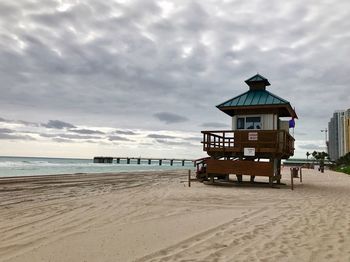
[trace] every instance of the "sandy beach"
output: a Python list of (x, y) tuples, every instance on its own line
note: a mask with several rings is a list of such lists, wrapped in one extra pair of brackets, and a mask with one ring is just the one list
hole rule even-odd
[(0, 179), (0, 261), (174, 261), (350, 261), (350, 176), (344, 174), (327, 171), (323, 174), (313, 170), (304, 169), (302, 185), (295, 179), (295, 191), (290, 190), (290, 176), (285, 168), (282, 182), (288, 184), (279, 188), (261, 187), (233, 187), (211, 186), (196, 182), (189, 188), (185, 182), (187, 178), (187, 171), (173, 171), (153, 173), (91, 174), (11, 178)]

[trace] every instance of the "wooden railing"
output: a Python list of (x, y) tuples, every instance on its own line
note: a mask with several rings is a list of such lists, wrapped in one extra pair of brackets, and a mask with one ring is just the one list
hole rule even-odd
[(246, 130), (242, 131), (222, 130), (216, 131), (202, 131), (203, 135), (203, 150), (206, 151), (229, 152), (243, 152), (244, 148), (248, 147), (255, 148), (257, 152), (260, 152), (284, 154), (290, 156), (294, 154), (294, 138), (287, 132), (283, 130)]

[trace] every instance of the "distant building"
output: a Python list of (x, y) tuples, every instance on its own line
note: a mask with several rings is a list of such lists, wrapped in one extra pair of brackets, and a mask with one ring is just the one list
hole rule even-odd
[(345, 111), (344, 118), (344, 143), (345, 155), (348, 152), (350, 152), (350, 109), (349, 109)]
[(333, 115), (328, 124), (329, 135), (328, 150), (329, 155), (331, 160), (335, 161), (349, 152), (350, 152), (350, 109), (346, 110), (346, 111), (342, 110), (336, 111)]

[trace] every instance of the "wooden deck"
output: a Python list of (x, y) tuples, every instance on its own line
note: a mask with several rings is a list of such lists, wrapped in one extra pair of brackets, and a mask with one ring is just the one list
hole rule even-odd
[(246, 130), (242, 131), (222, 130), (217, 131), (202, 131), (203, 137), (203, 150), (207, 152), (211, 156), (216, 158), (227, 157), (244, 157), (244, 148), (255, 148), (255, 158), (275, 158), (286, 159), (294, 155), (294, 138), (287, 132), (283, 130)]
[(265, 176), (269, 177), (274, 175), (273, 162), (259, 162), (253, 161), (237, 160), (233, 161), (229, 160), (223, 160), (209, 159), (206, 160), (207, 170), (206, 170), (208, 174), (217, 174), (215, 175), (222, 174), (220, 175), (229, 174), (245, 175), (254, 176)]

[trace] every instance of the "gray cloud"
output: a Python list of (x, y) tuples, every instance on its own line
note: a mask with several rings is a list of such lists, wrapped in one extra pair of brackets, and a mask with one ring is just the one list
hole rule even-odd
[(36, 139), (28, 135), (16, 135), (4, 133), (0, 133), (0, 139), (2, 140), (6, 140), (4, 139), (9, 140), (36, 140)]
[(80, 134), (98, 134), (96, 135), (101, 134), (99, 135), (105, 134), (104, 132), (96, 130), (84, 129), (71, 129), (68, 131)]
[(196, 136), (192, 136), (194, 137), (190, 137), (182, 138), (185, 140), (199, 142), (197, 141), (202, 141), (202, 136), (197, 136), (199, 137)]
[(201, 123), (201, 127), (207, 127), (222, 128), (228, 128), (229, 126), (228, 124), (213, 122), (206, 122), (202, 124)]
[(110, 141), (131, 141), (130, 139), (123, 137), (115, 135), (111, 135), (113, 136), (109, 136), (108, 139)]
[(40, 136), (50, 138), (57, 138), (74, 139), (101, 139), (101, 137), (97, 136), (86, 135), (68, 134), (69, 133), (61, 134), (63, 133), (57, 134), (52, 134), (40, 133)]
[(117, 134), (128, 135), (136, 135), (136, 133), (132, 131), (128, 130), (117, 130), (113, 132)]
[(170, 141), (166, 139), (156, 139), (156, 142), (161, 144), (165, 144), (171, 146), (196, 146), (192, 144), (187, 142), (179, 141)]
[(67, 134), (59, 134), (59, 137), (63, 138), (74, 139), (100, 139), (100, 137), (98, 136), (87, 135), (83, 135)]
[(6, 128), (0, 128), (0, 133), (4, 134), (5, 132), (5, 134), (8, 133), (13, 133), (14, 131), (10, 129)]
[(14, 121), (14, 123), (18, 123), (22, 124), (26, 126), (37, 127), (42, 126), (38, 123), (32, 122), (20, 120), (16, 120), (18, 121)]
[(306, 145), (302, 145), (298, 146), (302, 149), (309, 150), (324, 150), (325, 148), (325, 146), (322, 146), (318, 144), (304, 144)]
[(177, 137), (173, 136), (165, 135), (155, 134), (150, 134), (146, 137), (159, 139), (173, 139)]
[(57, 129), (70, 128), (75, 128), (75, 126), (69, 123), (63, 122), (64, 121), (54, 120), (49, 120), (48, 123), (44, 124), (41, 125), (47, 128)]
[(39, 135), (42, 137), (50, 138), (54, 137), (58, 137), (60, 135), (58, 134), (52, 134), (40, 133)]
[(170, 124), (182, 122), (188, 121), (188, 119), (187, 118), (173, 113), (163, 112), (158, 112), (160, 113), (155, 113), (154, 116), (161, 121), (167, 123), (165, 124)]
[(20, 120), (13, 120), (5, 119), (0, 117), (0, 122), (10, 123), (14, 123), (21, 124), (27, 126), (38, 127), (41, 125), (38, 123), (32, 122)]
[(72, 139), (58, 138), (53, 138), (52, 140), (59, 143), (74, 143), (74, 141), (70, 140)]

